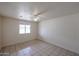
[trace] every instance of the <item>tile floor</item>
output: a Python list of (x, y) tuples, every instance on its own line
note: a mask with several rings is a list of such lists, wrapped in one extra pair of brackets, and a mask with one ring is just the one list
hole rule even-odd
[(0, 52), (4, 53), (4, 56), (78, 56), (79, 54), (77, 54), (73, 52), (67, 50), (59, 47), (52, 44), (50, 44), (40, 40), (33, 40), (26, 42), (14, 45), (9, 46), (2, 48), (2, 51)]

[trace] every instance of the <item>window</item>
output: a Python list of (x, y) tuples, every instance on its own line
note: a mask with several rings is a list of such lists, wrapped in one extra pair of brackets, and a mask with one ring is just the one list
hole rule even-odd
[(26, 25), (25, 28), (26, 26), (25, 31), (26, 33), (30, 33), (30, 25)]
[(30, 25), (20, 24), (19, 27), (19, 34), (31, 33), (30, 32)]

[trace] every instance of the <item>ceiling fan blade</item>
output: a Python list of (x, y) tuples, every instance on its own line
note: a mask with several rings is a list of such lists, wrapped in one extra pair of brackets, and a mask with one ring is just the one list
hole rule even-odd
[(40, 12), (33, 16), (38, 16), (43, 14), (47, 12), (47, 10), (43, 10), (45, 11)]
[(38, 13), (38, 9), (36, 8), (34, 8), (32, 15), (36, 15)]

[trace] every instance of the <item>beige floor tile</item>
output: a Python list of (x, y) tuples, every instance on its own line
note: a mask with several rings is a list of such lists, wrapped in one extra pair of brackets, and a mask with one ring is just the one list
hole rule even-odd
[(75, 53), (62, 48), (54, 45), (52, 44), (50, 44), (40, 40), (32, 40), (27, 42), (26, 42), (14, 45), (13, 45), (6, 47), (2, 48), (3, 53), (9, 53), (10, 56), (74, 56), (72, 55), (77, 56), (79, 55), (79, 54), (77, 54)]

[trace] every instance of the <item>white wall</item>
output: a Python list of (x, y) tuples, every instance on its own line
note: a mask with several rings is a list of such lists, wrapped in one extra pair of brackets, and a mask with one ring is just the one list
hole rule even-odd
[(0, 16), (0, 50), (1, 48), (2, 44), (1, 46), (2, 43), (1, 40), (2, 42), (2, 20)]
[(75, 15), (70, 15), (62, 17), (49, 20), (43, 21), (39, 23), (39, 39), (43, 40), (52, 44), (54, 44), (64, 48), (70, 50), (74, 52), (79, 53), (79, 14), (73, 14)]
[[(36, 39), (37, 39), (37, 23), (33, 22), (26, 22), (13, 19), (4, 17), (3, 20), (3, 46), (12, 45), (12, 44), (21, 43), (29, 40)], [(19, 34), (19, 25), (20, 23), (24, 24), (24, 23), (32, 25), (31, 26), (31, 34)]]

